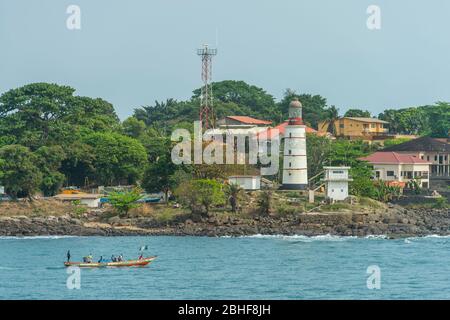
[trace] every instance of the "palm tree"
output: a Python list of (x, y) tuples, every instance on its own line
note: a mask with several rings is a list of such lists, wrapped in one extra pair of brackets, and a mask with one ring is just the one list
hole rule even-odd
[(237, 212), (239, 197), (242, 194), (243, 190), (239, 185), (235, 184), (231, 183), (233, 184), (229, 184), (226, 190), (228, 197), (232, 210), (233, 214)]
[(338, 121), (339, 117), (339, 109), (332, 105), (329, 109), (328, 123), (327, 132), (328, 132), (334, 136), (336, 136), (336, 122)]

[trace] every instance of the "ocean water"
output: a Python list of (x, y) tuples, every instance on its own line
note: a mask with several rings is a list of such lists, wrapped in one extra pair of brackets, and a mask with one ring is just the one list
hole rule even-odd
[[(360, 238), (324, 236), (311, 238), (300, 236), (255, 236), (236, 238), (178, 237), (64, 237), (0, 238), (0, 299), (450, 299), (450, 238), (435, 236), (394, 240), (389, 240), (378, 237)], [(136, 258), (141, 245), (148, 245), (147, 255), (159, 255), (155, 263), (143, 268), (118, 268), (80, 269), (80, 289), (68, 289), (66, 283), (69, 274), (63, 264), (67, 250), (71, 250), (73, 260), (80, 260), (82, 256), (92, 252), (96, 257), (122, 253), (127, 258)], [(368, 277), (367, 268), (374, 265), (380, 268), (380, 289), (368, 289), (367, 284)]]

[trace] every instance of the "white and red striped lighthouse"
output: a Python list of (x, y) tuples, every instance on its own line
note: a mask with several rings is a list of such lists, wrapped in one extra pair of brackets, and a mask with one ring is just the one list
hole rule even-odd
[(283, 170), (282, 185), (282, 189), (289, 190), (293, 190), (306, 189), (308, 184), (306, 146), (306, 127), (303, 123), (302, 116), (302, 103), (296, 98), (289, 104), (289, 122), (285, 129), (284, 144)]

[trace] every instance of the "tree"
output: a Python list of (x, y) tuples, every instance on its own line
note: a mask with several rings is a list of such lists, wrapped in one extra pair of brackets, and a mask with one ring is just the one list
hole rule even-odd
[(260, 193), (258, 198), (257, 201), (258, 207), (261, 214), (266, 216), (270, 215), (270, 214), (272, 207), (272, 191), (268, 190), (265, 190)]
[(146, 125), (144, 121), (140, 120), (139, 120), (135, 117), (128, 117), (122, 124), (123, 130), (125, 134), (126, 135), (136, 139), (140, 139), (145, 133), (146, 135)]
[(169, 191), (173, 189), (176, 185), (177, 181), (174, 177), (174, 174), (177, 169), (177, 167), (172, 161), (169, 154), (166, 151), (166, 154), (160, 157), (153, 162), (150, 162), (145, 171), (144, 176), (142, 181), (142, 185), (147, 192), (164, 192), (165, 198), (166, 203), (168, 204), (168, 195)]
[(222, 184), (215, 180), (205, 179), (201, 179), (199, 180), (193, 180), (182, 183), (175, 191), (176, 197), (194, 213), (203, 213), (207, 215), (209, 212), (211, 207), (217, 205), (223, 205), (225, 202), (225, 196)]
[(362, 117), (369, 118), (371, 117), (371, 113), (370, 112), (366, 110), (356, 109), (350, 109), (345, 112), (344, 117)]
[(239, 185), (231, 183), (232, 184), (227, 185), (226, 192), (233, 213), (236, 213), (239, 206), (239, 199), (241, 196), (243, 192), (243, 190)]
[[(220, 82), (213, 82), (212, 87), (214, 99), (217, 106), (215, 108), (218, 112), (217, 116), (221, 117), (235, 114), (229, 113), (231, 111), (237, 115), (242, 114), (264, 119), (279, 121), (281, 114), (276, 105), (274, 98), (263, 89), (253, 85), (247, 84), (246, 82), (242, 81), (225, 80)], [(198, 100), (201, 93), (201, 88), (194, 90), (192, 100)]]
[(42, 175), (37, 165), (37, 157), (26, 147), (18, 145), (10, 145), (0, 148), (0, 169), (2, 182), (5, 186), (6, 192), (15, 198), (20, 197), (30, 197), (37, 191), (42, 180)]
[(131, 209), (139, 207), (141, 205), (137, 201), (142, 198), (141, 192), (142, 190), (138, 188), (134, 188), (133, 190), (124, 192), (114, 192), (109, 195), (108, 199), (110, 203), (118, 212), (120, 216), (126, 216)]
[(119, 183), (124, 182), (130, 184), (134, 184), (141, 176), (147, 160), (147, 155), (145, 149), (140, 142), (133, 138), (121, 135), (117, 133), (106, 133), (97, 132), (84, 137), (83, 142), (90, 146), (94, 155), (93, 163), (94, 171), (94, 177), (98, 183), (107, 184)]
[(431, 130), (431, 136), (435, 137), (442, 138), (450, 137), (450, 103), (446, 102), (437, 102), (436, 105), (430, 107), (428, 111), (429, 119), (429, 123), (432, 123)]
[(339, 111), (335, 106), (331, 106), (328, 112), (328, 120), (327, 132), (328, 132), (334, 136), (336, 136), (336, 123), (339, 119)]
[(38, 149), (35, 153), (38, 158), (38, 164), (43, 176), (40, 188), (45, 196), (54, 196), (62, 186), (65, 180), (65, 175), (58, 171), (60, 169), (62, 162), (66, 157), (65, 153), (61, 146), (43, 146)]
[(308, 176), (309, 178), (313, 177), (320, 173), (325, 165), (330, 164), (329, 160), (332, 148), (332, 143), (330, 139), (326, 137), (315, 135), (317, 134), (307, 134), (307, 144), (306, 142), (307, 150)]
[(42, 83), (32, 83), (19, 88), (10, 90), (0, 96), (0, 136), (12, 143), (20, 144), (29, 147), (33, 151), (41, 146), (49, 144), (69, 145), (82, 134), (88, 131), (113, 130), (118, 127), (118, 119), (111, 104), (101, 99), (96, 99), (74, 96), (75, 89), (67, 86), (60, 86), (56, 84)]

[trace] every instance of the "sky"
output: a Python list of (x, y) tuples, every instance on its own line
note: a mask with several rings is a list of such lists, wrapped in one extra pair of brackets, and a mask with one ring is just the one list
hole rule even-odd
[[(230, 80), (241, 80), (263, 88), (279, 100), (287, 87), (301, 93), (320, 94), (343, 112), (350, 108), (364, 108), (376, 115), (385, 109), (431, 104), (437, 101), (450, 101), (450, 0), (269, 0), (74, 0), (0, 0), (0, 93), (33, 82), (48, 82), (72, 86), (78, 95), (104, 98), (114, 105), (119, 116), (123, 119), (131, 115), (135, 108), (168, 98), (187, 99), (192, 96), (192, 90), (201, 86), (201, 64), (195, 50), (206, 43), (218, 48), (218, 55), (213, 59), (213, 81)], [(81, 10), (81, 30), (68, 30), (66, 22), (70, 15), (66, 11), (69, 5), (77, 5)], [(380, 7), (380, 29), (370, 30), (366, 23), (370, 15), (366, 10), (371, 4)]]

